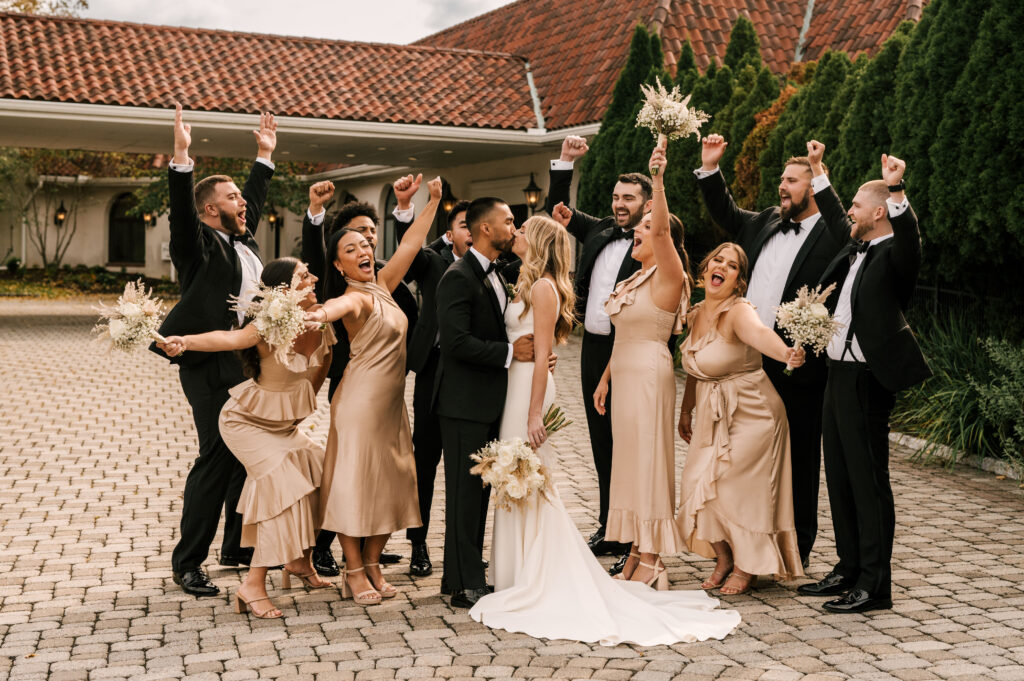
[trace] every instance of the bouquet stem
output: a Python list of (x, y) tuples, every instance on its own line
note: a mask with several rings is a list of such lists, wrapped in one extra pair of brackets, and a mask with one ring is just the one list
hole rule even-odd
[[(663, 133), (658, 133), (657, 146), (662, 146), (666, 144), (668, 140), (668, 136)], [(659, 173), (659, 168), (655, 167), (651, 169), (652, 175), (657, 176)]]
[(156, 331), (151, 331), (150, 334), (153, 339), (158, 342), (162, 343), (166, 343), (166, 338)]

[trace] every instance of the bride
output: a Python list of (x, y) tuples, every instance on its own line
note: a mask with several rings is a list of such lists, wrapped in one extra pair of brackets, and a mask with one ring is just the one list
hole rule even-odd
[[(639, 582), (613, 580), (593, 556), (562, 503), (555, 484), (544, 494), (532, 494), (521, 506), (495, 510), (491, 568), (496, 592), (481, 598), (468, 614), (489, 627), (528, 634), (537, 638), (564, 639), (612, 645), (630, 643), (650, 646), (725, 637), (741, 620), (736, 611), (717, 610), (717, 601), (701, 591), (656, 591)], [(537, 216), (525, 221), (512, 247), (523, 262), (515, 297), (506, 307), (505, 319), (509, 341), (533, 333), (535, 356), (548, 357), (555, 342), (564, 342), (572, 329), (575, 298), (569, 273), (573, 261), (568, 234), (555, 220)], [(551, 477), (558, 464), (541, 419), (555, 398), (555, 383), (545, 363), (513, 361), (509, 369), (507, 392), (499, 439), (522, 438), (534, 447)]]

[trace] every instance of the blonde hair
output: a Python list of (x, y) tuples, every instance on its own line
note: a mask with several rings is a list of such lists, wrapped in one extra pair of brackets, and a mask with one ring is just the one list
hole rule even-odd
[(568, 235), (564, 228), (552, 219), (540, 216), (533, 216), (522, 225), (522, 231), (527, 243), (527, 252), (523, 260), (516, 289), (521, 294), (524, 305), (523, 317), (531, 309), (531, 292), (533, 285), (547, 274), (552, 275), (560, 303), (555, 328), (555, 343), (564, 343), (575, 325), (575, 295), (571, 278), (572, 254)]

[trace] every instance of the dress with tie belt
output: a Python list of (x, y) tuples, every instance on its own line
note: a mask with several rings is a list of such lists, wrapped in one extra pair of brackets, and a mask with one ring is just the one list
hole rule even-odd
[[(736, 304), (751, 304), (738, 296), (723, 304), (710, 323), (710, 329), (700, 338), (689, 335), (680, 348), (685, 372), (696, 380), (696, 412), (681, 483), (681, 506), (675, 522), (690, 551), (714, 559), (713, 542), (726, 541), (731, 548), (736, 568), (748, 573), (790, 579), (803, 574), (794, 525), (789, 433), (785, 407), (762, 367), (762, 354), (739, 340), (727, 341), (716, 328), (721, 315)], [(703, 303), (690, 310), (689, 323), (691, 330), (694, 317)]]

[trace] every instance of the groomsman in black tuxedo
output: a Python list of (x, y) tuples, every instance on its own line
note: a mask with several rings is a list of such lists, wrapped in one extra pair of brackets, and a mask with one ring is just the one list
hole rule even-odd
[(471, 608), (487, 591), (482, 557), (483, 535), (490, 489), (482, 487), (479, 477), (469, 474), (474, 463), (469, 457), (498, 436), (507, 387), (507, 370), (512, 360), (533, 361), (533, 338), (518, 338), (514, 344), (508, 342), (503, 314), (509, 298), (505, 283), (494, 264), (500, 254), (509, 250), (515, 238), (513, 213), (506, 203), (495, 198), (474, 199), (466, 212), (473, 245), (464, 257), (452, 264), (442, 276), (437, 289), (437, 313), (440, 335), (440, 359), (437, 371), (436, 408), (440, 421), (445, 471), (446, 523), (442, 593), (452, 593), (452, 606)]
[[(415, 282), (422, 302), (419, 317), (415, 327), (411, 329), (407, 367), (416, 374), (413, 401), (414, 429), (412, 437), (416, 464), (418, 494), (422, 526), (407, 529), (406, 535), (411, 544), (410, 575), (420, 577), (432, 574), (432, 565), (426, 543), (437, 468), (442, 456), (440, 423), (433, 399), (440, 354), (440, 338), (437, 313), (437, 289), (442, 277), (450, 265), (465, 256), (473, 242), (466, 223), (466, 215), (470, 202), (459, 200), (448, 214), (446, 234), (420, 251), (410, 267), (405, 279), (407, 283)], [(410, 222), (399, 222), (396, 231), (399, 240), (411, 223), (414, 207), (410, 200), (416, 188), (396, 185), (395, 191), (398, 204), (394, 215), (409, 218)]]
[[(728, 144), (721, 135), (713, 134), (703, 139), (702, 167), (694, 172), (711, 218), (745, 250), (749, 259), (750, 277), (747, 298), (753, 303), (762, 322), (769, 328), (775, 328), (777, 305), (794, 299), (800, 286), (815, 286), (831, 261), (849, 241), (849, 231), (844, 222), (823, 218), (815, 200), (829, 185), (827, 175), (812, 177), (810, 156), (820, 163), (824, 147), (808, 145), (809, 157), (791, 157), (781, 173), (779, 188), (780, 205), (760, 212), (741, 210), (732, 198), (718, 164)], [(790, 430), (793, 500), (798, 547), (805, 568), (817, 534), (817, 512), (821, 462), (821, 408), (827, 372), (824, 357), (808, 351), (805, 365), (787, 377), (782, 363), (765, 356), (762, 366), (785, 405)]]
[[(184, 123), (181, 105), (176, 103), (174, 127), (174, 156), (168, 171), (169, 189), (170, 256), (180, 279), (181, 297), (160, 327), (161, 335), (183, 335), (230, 329), (243, 323), (243, 315), (230, 310), (229, 296), (251, 299), (263, 269), (254, 235), (274, 169), (271, 156), (276, 144), (276, 123), (271, 113), (262, 114), (259, 131), (254, 131), (259, 153), (241, 192), (229, 176), (213, 175), (193, 184), (193, 162), (189, 155), (191, 126)], [(199, 455), (192, 465), (185, 483), (179, 541), (172, 554), (173, 579), (185, 592), (199, 597), (216, 595), (220, 592), (202, 569), (224, 508), (225, 521), (220, 564), (234, 566), (251, 562), (252, 549), (240, 549), (242, 517), (235, 511), (245, 478), (245, 470), (221, 439), (218, 423), (221, 409), (228, 398), (228, 389), (245, 380), (239, 359), (231, 352), (181, 354), (170, 359), (178, 367), (182, 389), (190, 405), (199, 441)], [(163, 350), (163, 344), (155, 344), (150, 348)]]
[(608, 512), (612, 458), (611, 391), (606, 400), (605, 415), (599, 414), (594, 407), (593, 395), (610, 360), (614, 337), (614, 328), (603, 306), (618, 283), (628, 278), (641, 267), (631, 256), (633, 230), (651, 206), (651, 179), (639, 172), (620, 175), (612, 193), (612, 216), (599, 219), (567, 206), (574, 163), (589, 150), (582, 137), (569, 136), (563, 142), (559, 159), (551, 162), (547, 211), (562, 223), (568, 218), (566, 230), (579, 242), (578, 262), (575, 275), (576, 312), (584, 327), (581, 355), (581, 382), (590, 440), (599, 486), (599, 527), (587, 541), (595, 555), (617, 554), (622, 557), (611, 570), (612, 574), (620, 572), (630, 545), (604, 540)]
[[(825, 470), (839, 561), (827, 577), (816, 583), (803, 585), (797, 591), (807, 595), (842, 595), (824, 604), (826, 610), (839, 613), (891, 608), (891, 559), (896, 513), (889, 477), (889, 419), (896, 393), (926, 379), (932, 374), (904, 315), (915, 286), (921, 262), (921, 240), (917, 219), (904, 194), (904, 161), (882, 154), (882, 179), (862, 184), (848, 213), (851, 238), (855, 240), (834, 259), (822, 277), (822, 285), (837, 284), (826, 305), (843, 325), (827, 348), (829, 370), (823, 409)], [(840, 221), (847, 217), (832, 188), (818, 196), (818, 205), (826, 219)]]
[[(302, 260), (307, 263), (310, 272), (319, 278), (317, 292), (319, 300), (323, 300), (323, 295), (327, 268), (332, 267), (333, 254), (327, 254), (325, 242), (329, 234), (344, 228), (355, 229), (364, 235), (372, 249), (376, 248), (379, 219), (376, 209), (369, 203), (353, 201), (342, 206), (334, 217), (330, 233), (325, 233), (326, 206), (333, 196), (334, 184), (328, 181), (323, 181), (310, 186), (310, 202), (303, 220), (302, 235)], [(332, 399), (349, 361), (350, 346), (347, 331), (339, 319), (333, 323), (337, 340), (328, 374), (329, 381), (328, 400)], [(322, 530), (318, 535), (312, 556), (313, 566), (321, 576), (337, 576), (341, 571), (330, 549), (336, 533)], [(403, 282), (391, 293), (395, 301), (408, 318), (409, 328), (413, 328), (417, 321), (418, 309), (415, 297)], [(400, 557), (392, 553), (381, 553), (380, 563), (396, 563)], [(379, 271), (386, 263), (381, 260), (375, 260), (375, 270)]]

